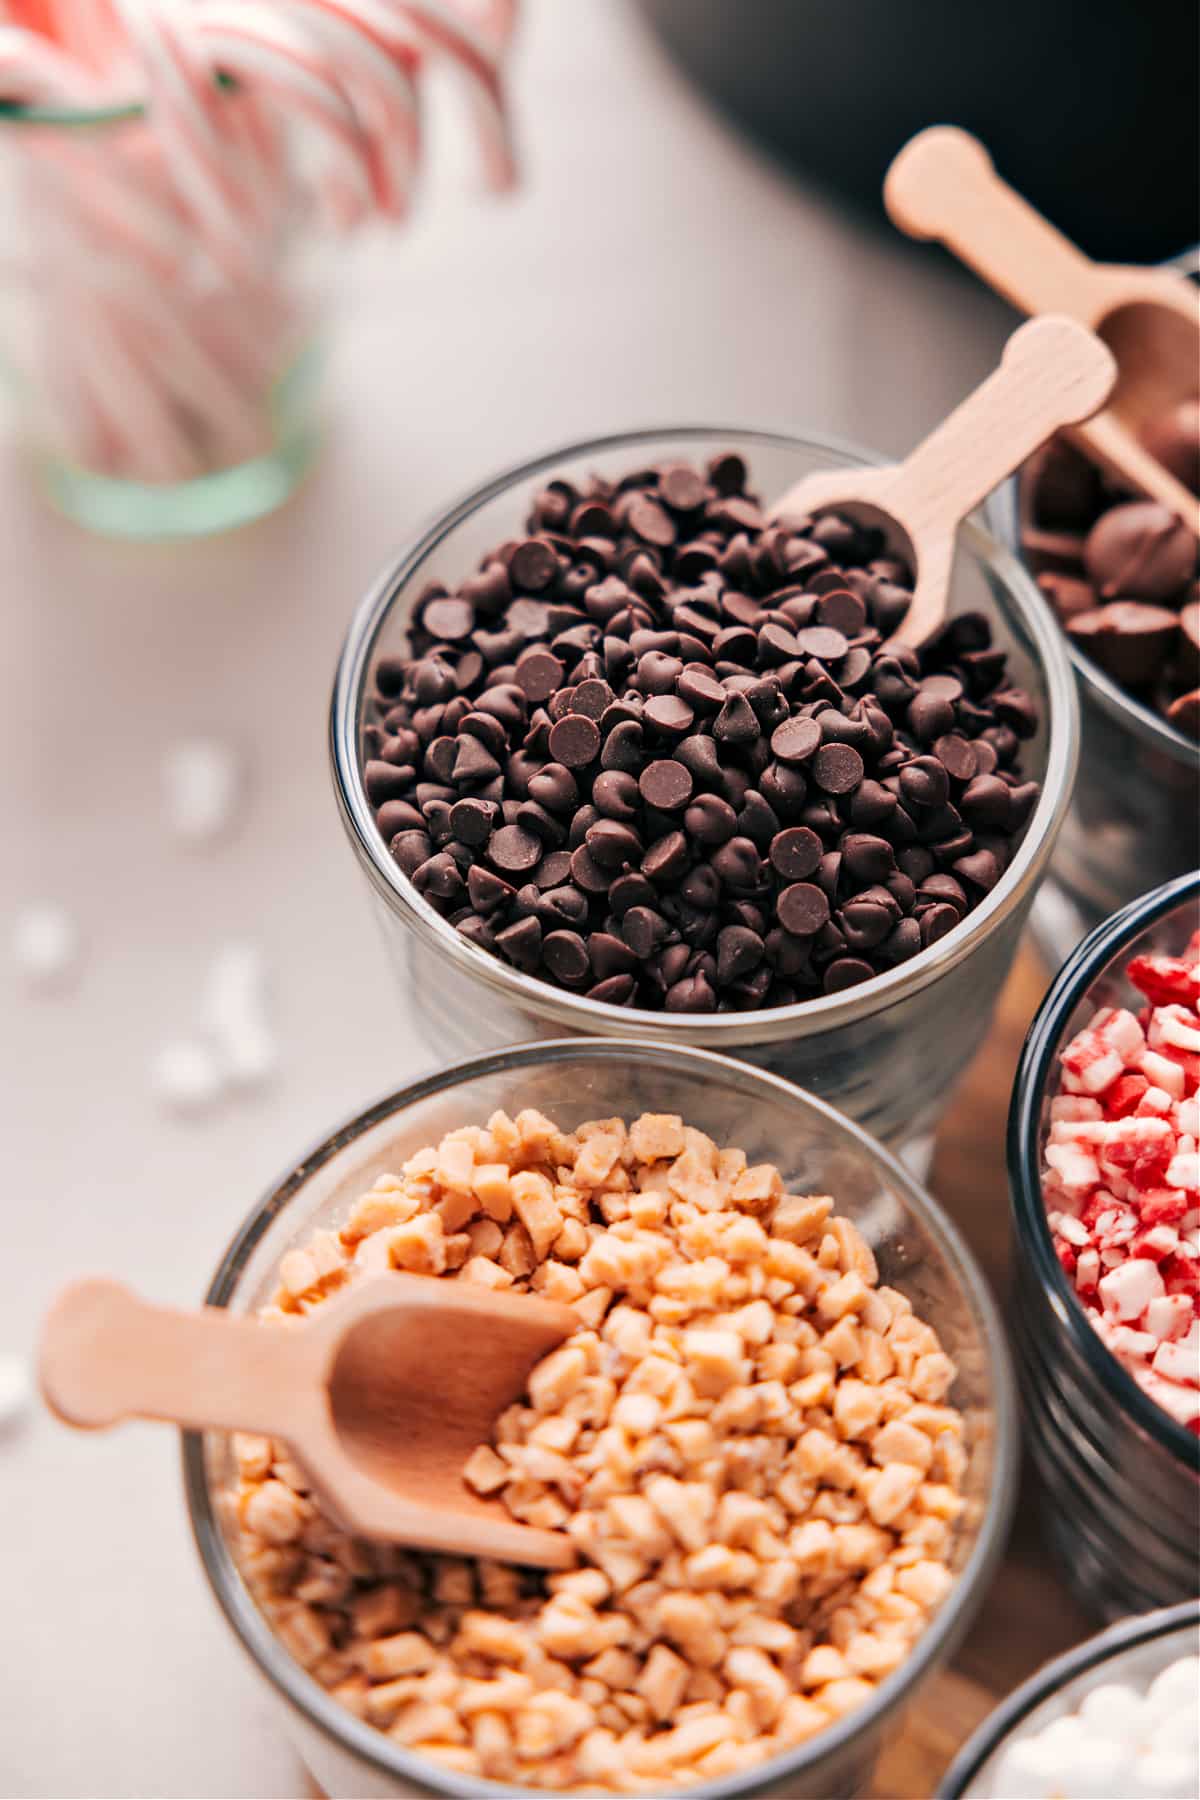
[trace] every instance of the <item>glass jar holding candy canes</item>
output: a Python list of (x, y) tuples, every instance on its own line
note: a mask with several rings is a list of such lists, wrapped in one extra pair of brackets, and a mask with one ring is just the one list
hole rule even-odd
[(491, 186), (512, 179), (500, 78), (515, 0), (139, 0), (0, 0), (0, 366), (20, 437), (48, 494), (65, 513), (101, 532), (144, 538), (205, 534), (258, 518), (288, 498), (317, 447), (324, 313), (318, 273), (330, 240), (374, 221), (404, 219), (421, 153), (420, 82), (431, 60), (450, 61), (466, 84)]

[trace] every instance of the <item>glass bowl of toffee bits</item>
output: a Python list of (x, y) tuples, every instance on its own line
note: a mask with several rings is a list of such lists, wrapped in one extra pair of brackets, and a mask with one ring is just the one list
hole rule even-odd
[[(961, 1640), (993, 1576), (1008, 1532), (1017, 1463), (1016, 1407), (1003, 1330), (982, 1276), (954, 1227), (906, 1169), (843, 1116), (750, 1065), (662, 1043), (577, 1038), (503, 1048), (430, 1073), (333, 1130), (255, 1205), (222, 1259), (206, 1300), (278, 1330), (388, 1259), (427, 1278), (528, 1286), (579, 1306), (578, 1340), (545, 1361), (495, 1437), (525, 1473), (506, 1499), (472, 1459), (471, 1479), (503, 1509), (569, 1531), (583, 1549), (574, 1575), (555, 1577), (477, 1559), (415, 1554), (349, 1537), (321, 1510), (282, 1444), (244, 1434), (184, 1433), (186, 1501), (205, 1576), (314, 1780), (328, 1797), (634, 1792), (722, 1800), (786, 1794), (794, 1800), (862, 1793), (885, 1738)], [(664, 1534), (647, 1508), (682, 1497), (702, 1510)], [(737, 1355), (720, 1378), (699, 1369), (709, 1351)], [(714, 1312), (743, 1341), (699, 1328)], [(542, 1176), (570, 1163), (578, 1188)], [(527, 1446), (511, 1438), (519, 1415), (536, 1435)]]
[(1018, 563), (970, 525), (963, 530), (945, 627), (918, 653), (886, 643), (908, 608), (912, 573), (872, 529), (832, 516), (797, 531), (770, 522), (769, 503), (810, 470), (867, 460), (839, 446), (761, 433), (697, 428), (632, 434), (568, 448), (504, 474), (451, 509), (409, 546), (358, 610), (340, 659), (331, 717), (334, 773), (341, 810), (424, 1033), (443, 1059), (471, 1046), (574, 1032), (629, 1034), (729, 1052), (798, 1081), (919, 1160), (952, 1086), (982, 1037), (1068, 804), (1076, 752), (1077, 706), (1062, 637)]
[[(1185, 873), (1200, 861), (1200, 548), (1191, 532), (1164, 507), (1121, 490), (1068, 443), (1056, 439), (1029, 462), (996, 501), (998, 534), (1016, 543), (1064, 633), (1079, 688), (1083, 751), (1073, 803), (1033, 918), (1039, 939), (1059, 964), (1088, 931), (1147, 889)], [(1144, 441), (1180, 481), (1200, 495), (1200, 397), (1176, 402), (1145, 424)], [(1171, 266), (1196, 279), (1200, 252)]]

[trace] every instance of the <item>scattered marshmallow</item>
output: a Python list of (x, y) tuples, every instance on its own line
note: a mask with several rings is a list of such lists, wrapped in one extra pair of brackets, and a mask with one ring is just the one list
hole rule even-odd
[(211, 966), (205, 990), (205, 1019), (230, 1082), (239, 1086), (259, 1086), (274, 1074), (279, 1060), (278, 1045), (267, 1015), (265, 971), (260, 953), (250, 945), (230, 943), (219, 950)]
[(179, 1039), (164, 1044), (153, 1059), (150, 1072), (152, 1090), (161, 1104), (171, 1111), (187, 1114), (197, 1114), (209, 1110), (222, 1096), (226, 1087), (226, 1075), (214, 1051), (198, 1039)]
[(992, 1800), (1193, 1800), (1200, 1783), (1200, 1659), (1187, 1656), (1162, 1669), (1146, 1691), (1130, 1685), (1105, 1681), (1087, 1694), (1075, 1713), (1063, 1714), (1036, 1731), (1027, 1731), (1002, 1746), (986, 1789)]
[(162, 775), (168, 824), (175, 836), (198, 845), (215, 839), (226, 833), (239, 806), (242, 784), (242, 769), (235, 751), (217, 740), (197, 740), (180, 742), (169, 749), (163, 758)]
[(25, 1359), (14, 1353), (0, 1353), (0, 1429), (8, 1428), (18, 1421), (28, 1408), (32, 1397), (32, 1381), (28, 1365)]
[(75, 971), (80, 956), (80, 935), (74, 920), (65, 909), (55, 903), (37, 903), (26, 907), (17, 916), (12, 935), (12, 952), (19, 971), (30, 986), (44, 988), (63, 984)]

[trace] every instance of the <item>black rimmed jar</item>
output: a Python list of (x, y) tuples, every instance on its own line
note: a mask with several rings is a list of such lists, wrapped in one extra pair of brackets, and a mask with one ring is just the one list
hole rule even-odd
[(1126, 907), (1089, 936), (1064, 965), (1033, 1022), (1018, 1067), (1008, 1127), (1008, 1161), (1015, 1236), (1015, 1305), (1010, 1312), (1029, 1446), (1044, 1484), (1046, 1530), (1071, 1585), (1083, 1604), (1104, 1619), (1167, 1604), (1200, 1591), (1200, 1440), (1154, 1403), (1100, 1340), (1056, 1257), (1042, 1193), (1041, 1168), (1062, 1050), (1101, 1005), (1140, 1009), (1144, 1001), (1123, 976), (1126, 963), (1136, 953), (1178, 954), (1200, 924), (1200, 872), (1167, 884)]
[(1005, 1750), (1014, 1739), (1046, 1729), (1054, 1720), (1074, 1712), (1093, 1689), (1116, 1681), (1145, 1689), (1161, 1671), (1180, 1658), (1196, 1655), (1200, 1647), (1200, 1602), (1188, 1601), (1116, 1624), (1048, 1663), (991, 1713), (955, 1759), (939, 1787), (936, 1800), (991, 1800), (1014, 1790), (994, 1785)]
[[(951, 1550), (952, 1588), (904, 1661), (865, 1704), (794, 1751), (745, 1773), (680, 1789), (691, 1800), (736, 1800), (759, 1795), (789, 1800), (828, 1800), (861, 1792), (887, 1735), (898, 1727), (903, 1710), (959, 1643), (1000, 1560), (1010, 1521), (1017, 1459), (1016, 1408), (1002, 1327), (982, 1276), (949, 1219), (897, 1161), (855, 1125), (822, 1102), (743, 1062), (639, 1040), (573, 1038), (506, 1049), (452, 1066), (394, 1093), (328, 1134), (262, 1197), (227, 1250), (206, 1294), (207, 1303), (249, 1314), (269, 1299), (283, 1254), (339, 1219), (374, 1179), (453, 1127), (485, 1121), (493, 1110), (536, 1107), (567, 1129), (593, 1117), (633, 1117), (643, 1110), (676, 1113), (756, 1160), (775, 1161), (790, 1192), (827, 1192), (872, 1245), (883, 1281), (895, 1285), (936, 1328), (959, 1373), (949, 1399), (965, 1416), (965, 1506)], [(186, 1433), (182, 1441), (186, 1498), (201, 1564), (226, 1619), (277, 1707), (284, 1729), (329, 1800), (389, 1800), (398, 1796), (517, 1795), (511, 1785), (458, 1776), (405, 1748), (340, 1705), (287, 1652), (241, 1581), (223, 1522), (222, 1500), (234, 1473), (225, 1435)]]
[(525, 975), (466, 940), (419, 895), (392, 860), (374, 820), (363, 782), (363, 730), (378, 659), (404, 653), (412, 610), (424, 586), (436, 578), (455, 588), (495, 545), (523, 530), (532, 498), (553, 475), (578, 483), (596, 471), (612, 478), (659, 460), (701, 461), (728, 448), (745, 458), (753, 488), (769, 499), (818, 468), (862, 466), (870, 456), (839, 444), (734, 428), (696, 427), (641, 431), (567, 447), (502, 474), (449, 508), (407, 546), (361, 605), (350, 627), (337, 672), (331, 717), (331, 752), (336, 792), (346, 830), (371, 889), (404, 996), (432, 1052), (442, 1060), (484, 1045), (577, 1032), (609, 1036), (627, 1034), (734, 1055), (783, 1075), (839, 1107), (924, 1172), (934, 1127), (957, 1080), (981, 1041), (1068, 806), (1076, 759), (1077, 701), (1062, 637), (1019, 562), (970, 524), (963, 528), (950, 591), (950, 612), (983, 611), (1010, 660), (1015, 681), (1037, 699), (1040, 729), (1024, 746), (1027, 772), (1042, 784), (1041, 796), (1009, 866), (994, 889), (946, 937), (896, 969), (840, 994), (756, 1012), (673, 1015), (602, 1004)]

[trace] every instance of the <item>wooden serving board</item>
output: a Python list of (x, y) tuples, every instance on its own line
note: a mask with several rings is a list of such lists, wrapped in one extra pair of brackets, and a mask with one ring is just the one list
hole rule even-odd
[[(868, 1793), (870, 1800), (929, 1800), (951, 1759), (987, 1713), (1039, 1666), (1098, 1629), (1071, 1596), (1042, 1538), (1036, 1483), (1027, 1462), (1023, 1467), (1016, 1518), (1008, 1551), (967, 1638), (950, 1667), (923, 1690), (902, 1731), (885, 1752)], [(963, 1233), (1002, 1303), (1006, 1294), (1010, 1243), (1005, 1134), (1013, 1076), (1025, 1034), (1048, 984), (1048, 976), (1030, 947), (1022, 950), (1003, 993), (990, 1034), (958, 1090), (939, 1131), (931, 1181), (932, 1191)]]

